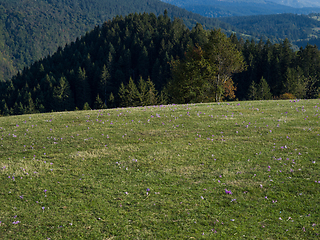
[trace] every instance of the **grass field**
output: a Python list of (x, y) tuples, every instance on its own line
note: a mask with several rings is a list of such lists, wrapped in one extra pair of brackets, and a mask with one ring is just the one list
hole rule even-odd
[(231, 102), (226, 103), (157, 106), (90, 111), (67, 112), (4, 117), (0, 119), (0, 239), (295, 239), (320, 239), (320, 234), (320, 99), (316, 100)]

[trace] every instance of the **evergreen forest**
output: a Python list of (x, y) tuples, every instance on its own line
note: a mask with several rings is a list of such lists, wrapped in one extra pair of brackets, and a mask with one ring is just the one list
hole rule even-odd
[(320, 91), (320, 52), (316, 46), (309, 45), (296, 51), (292, 50), (292, 45), (288, 39), (275, 43), (268, 41), (251, 41), (240, 38), (235, 34), (225, 35), (220, 29), (206, 30), (201, 24), (197, 24), (191, 29), (186, 26), (182, 19), (176, 18), (172, 20), (166, 11), (162, 15), (132, 13), (124, 17), (118, 16), (93, 29), (71, 43), (59, 48), (55, 53), (37, 61), (22, 70), (9, 81), (0, 84), (0, 113), (3, 115), (72, 110), (79, 109), (94, 109), (176, 103), (181, 103), (259, 99), (318, 98)]
[(157, 16), (167, 9), (169, 18), (173, 19), (176, 17), (182, 18), (187, 27), (191, 28), (198, 22), (202, 24), (207, 28), (221, 28), (227, 31), (233, 30), (229, 24), (222, 22), (217, 19), (207, 18), (172, 5), (156, 0), (142, 0), (138, 1), (132, 0), (28, 0), (0, 0), (0, 81), (7, 80), (25, 67), (48, 55), (52, 55), (59, 47), (76, 40), (76, 38), (92, 30), (96, 25), (101, 25), (106, 21), (120, 15), (124, 16), (134, 12), (142, 12), (153, 13)]
[[(144, 0), (138, 1), (128, 0), (14, 0), (0, 0), (0, 81), (7, 81), (19, 71), (35, 62), (56, 52), (58, 47), (63, 47), (90, 31), (96, 26), (102, 26), (105, 21), (110, 20), (117, 16), (125, 16), (131, 13), (153, 13), (158, 17), (166, 8), (171, 21), (176, 17), (182, 19), (186, 27), (190, 29), (200, 22), (205, 30), (221, 28), (223, 32), (229, 36), (233, 33), (244, 39), (259, 41), (258, 39), (269, 40), (273, 43), (279, 43), (287, 38), (292, 43), (292, 47), (297, 51), (308, 44), (319, 45), (320, 33), (319, 14), (313, 13), (308, 15), (286, 14), (222, 18), (211, 18), (202, 16), (173, 5), (157, 0)], [(254, 4), (250, 9), (251, 2), (246, 3), (242, 2), (238, 5), (234, 2), (226, 6), (223, 10), (251, 11), (252, 7), (258, 9)], [(212, 16), (230, 16), (235, 14), (223, 14), (217, 6), (228, 2), (207, 1), (202, 3), (214, 4), (214, 9), (206, 8)], [(259, 8), (272, 9), (272, 4), (268, 7), (263, 6)], [(190, 1), (183, 1), (189, 4)]]
[(224, 18), (219, 18), (223, 21), (230, 24), (235, 27), (239, 31), (245, 35), (252, 36), (266, 40), (269, 39), (273, 43), (279, 43), (279, 40), (289, 39), (297, 51), (301, 46), (304, 47), (309, 43), (315, 45), (320, 46), (320, 31), (319, 33), (320, 25), (320, 13), (312, 13), (308, 15), (301, 15), (289, 13), (286, 14), (263, 15), (251, 16), (232, 17)]

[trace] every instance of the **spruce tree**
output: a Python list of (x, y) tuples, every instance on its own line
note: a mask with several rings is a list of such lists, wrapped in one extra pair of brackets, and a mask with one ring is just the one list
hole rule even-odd
[(100, 79), (99, 86), (100, 93), (102, 97), (102, 101), (106, 104), (107, 100), (107, 86), (110, 80), (110, 74), (109, 70), (106, 65), (103, 65), (103, 66)]
[(155, 86), (153, 82), (151, 81), (150, 77), (148, 77), (147, 84), (148, 88), (148, 92), (147, 97), (148, 95), (147, 101), (148, 99), (148, 105), (154, 105), (158, 104), (159, 101), (158, 92), (155, 88)]
[(83, 108), (83, 110), (91, 110), (90, 106), (88, 102), (85, 102)]
[(270, 88), (268, 84), (264, 78), (263, 76), (260, 80), (259, 84), (257, 88), (257, 99), (260, 100), (267, 100), (272, 99), (272, 95), (270, 91)]
[(8, 108), (7, 104), (4, 99), (2, 99), (1, 104), (1, 115), (6, 116), (7, 116), (11, 113), (10, 112)]
[(111, 92), (109, 96), (108, 103), (108, 107), (110, 108), (114, 108), (115, 106), (115, 99), (113, 93)]
[(54, 86), (53, 94), (54, 104), (54, 108), (56, 111), (73, 110), (74, 108), (74, 99), (72, 95), (72, 93), (70, 89), (69, 84), (65, 77), (61, 77), (57, 86), (55, 88)]
[(248, 99), (251, 100), (256, 100), (258, 96), (256, 95), (258, 94), (257, 91), (257, 86), (255, 82), (253, 80), (250, 86), (249, 85), (248, 94)]
[(28, 101), (25, 112), (31, 114), (31, 113), (35, 113), (36, 111), (35, 105), (31, 96), (31, 94), (29, 91), (28, 96)]
[(99, 94), (98, 94), (94, 103), (94, 109), (105, 109), (106, 107), (106, 105), (105, 104), (99, 96)]
[(127, 97), (128, 105), (126, 106), (139, 106), (141, 104), (140, 99), (140, 94), (137, 87), (132, 78), (131, 79), (130, 77), (129, 82), (126, 88), (127, 88)]
[(148, 85), (146, 81), (144, 80), (143, 79), (141, 75), (139, 80), (138, 87), (139, 92), (140, 102), (139, 104), (143, 106), (149, 105), (148, 96)]
[(76, 75), (75, 90), (75, 94), (76, 106), (81, 110), (86, 102), (90, 102), (90, 89), (89, 85), (87, 81), (87, 77), (85, 69), (83, 69), (80, 67), (79, 67)]
[[(123, 81), (120, 85), (119, 92), (118, 90), (119, 100), (119, 105), (122, 107), (127, 107), (129, 105), (127, 95), (127, 89), (123, 83)], [(110, 93), (110, 97), (109, 100), (110, 102), (111, 95)], [(114, 100), (114, 99), (115, 98), (111, 99)], [(112, 95), (113, 97), (113, 94)]]

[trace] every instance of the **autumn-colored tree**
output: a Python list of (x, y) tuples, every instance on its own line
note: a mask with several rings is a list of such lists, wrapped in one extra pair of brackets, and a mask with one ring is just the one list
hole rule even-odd
[(235, 94), (236, 89), (237, 91), (237, 87), (235, 86), (233, 81), (231, 80), (233, 79), (228, 79), (224, 84), (224, 92), (223, 99), (231, 100), (235, 99), (236, 95)]

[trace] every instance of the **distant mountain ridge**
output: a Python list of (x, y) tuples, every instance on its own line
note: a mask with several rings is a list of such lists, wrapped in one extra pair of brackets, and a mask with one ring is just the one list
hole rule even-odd
[(268, 0), (282, 5), (284, 5), (297, 8), (305, 8), (316, 7), (320, 7), (320, 2), (317, 0), (302, 0), (304, 1), (296, 0)]
[(260, 15), (275, 14), (286, 13), (307, 14), (316, 12), (320, 12), (320, 4), (312, 1), (308, 4), (304, 3), (302, 8), (298, 3), (298, 1), (280, 1), (271, 0), (267, 1), (263, 0), (205, 0), (201, 1), (195, 0), (161, 0), (161, 1), (172, 4), (185, 9), (202, 15), (208, 17), (222, 17), (239, 16)]

